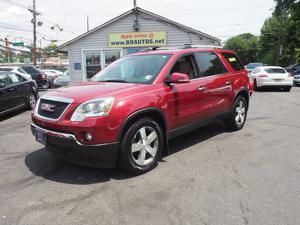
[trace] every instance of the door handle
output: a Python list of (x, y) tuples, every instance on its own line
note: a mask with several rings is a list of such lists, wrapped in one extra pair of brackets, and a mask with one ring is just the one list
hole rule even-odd
[(226, 80), (226, 85), (231, 85), (232, 83), (232, 81), (228, 80), (227, 82)]
[(200, 91), (205, 91), (207, 88), (205, 86), (201, 86), (197, 89)]
[(9, 88), (8, 91), (11, 92), (16, 90), (16, 88)]

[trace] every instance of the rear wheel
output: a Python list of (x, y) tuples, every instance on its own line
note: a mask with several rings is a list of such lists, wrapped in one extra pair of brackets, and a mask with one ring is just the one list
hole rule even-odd
[(257, 85), (257, 82), (255, 78), (254, 81), (254, 91), (258, 91), (259, 89)]
[(50, 86), (50, 81), (48, 80), (46, 80), (46, 83), (42, 85), (43, 90), (44, 89), (46, 89), (50, 88), (51, 84)]
[(126, 131), (122, 139), (120, 152), (119, 163), (122, 168), (132, 173), (137, 174), (141, 174), (145, 173), (149, 171), (155, 167), (162, 154), (164, 143), (164, 135), (162, 130), (160, 126), (156, 121), (151, 118), (143, 118), (131, 124)]
[(27, 102), (28, 100), (27, 104), (27, 108), (30, 110), (34, 108), (36, 104), (36, 99), (37, 101), (36, 95), (32, 92), (31, 91), (28, 95), (28, 99)]
[(247, 102), (244, 96), (239, 95), (236, 99), (233, 106), (232, 110), (229, 116), (224, 121), (226, 125), (230, 130), (235, 131), (242, 129), (246, 121), (247, 115), (248, 105), (247, 107)]

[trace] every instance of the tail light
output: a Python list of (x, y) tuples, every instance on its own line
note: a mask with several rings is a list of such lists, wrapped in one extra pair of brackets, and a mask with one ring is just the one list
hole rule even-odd
[(262, 74), (258, 76), (263, 78), (265, 77), (268, 77), (268, 75), (266, 74)]
[(40, 76), (42, 80), (46, 80), (46, 78), (45, 74), (41, 74), (41, 76)]
[(290, 73), (288, 73), (288, 77), (292, 77), (292, 74)]

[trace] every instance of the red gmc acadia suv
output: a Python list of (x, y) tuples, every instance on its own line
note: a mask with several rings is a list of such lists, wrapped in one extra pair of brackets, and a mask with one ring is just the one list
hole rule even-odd
[(74, 163), (97, 167), (113, 167), (117, 165), (130, 172), (137, 174), (145, 173), (155, 167), (162, 155), (168, 153), (168, 141), (172, 138), (207, 124), (218, 119), (222, 119), (230, 130), (238, 130), (244, 127), (249, 104), (250, 88), (249, 78), (247, 72), (237, 56), (233, 51), (218, 49), (189, 48), (187, 49), (149, 51), (126, 56), (114, 62), (98, 73), (88, 82), (79, 83), (50, 92), (42, 96), (38, 101), (32, 115), (31, 129), (37, 141), (42, 142), (47, 150), (62, 158)]

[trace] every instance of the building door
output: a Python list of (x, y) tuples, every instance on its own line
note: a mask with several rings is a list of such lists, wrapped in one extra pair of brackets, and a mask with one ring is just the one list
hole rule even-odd
[(88, 52), (84, 52), (85, 71), (87, 81), (97, 73), (102, 69), (101, 64), (101, 51), (86, 51)]

